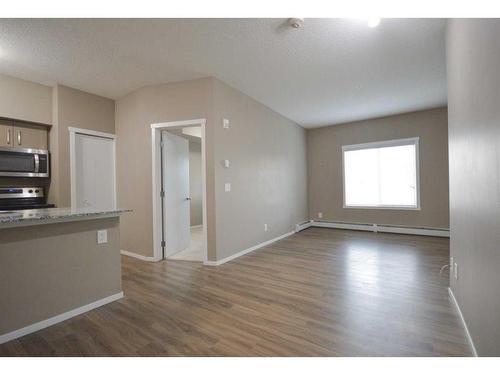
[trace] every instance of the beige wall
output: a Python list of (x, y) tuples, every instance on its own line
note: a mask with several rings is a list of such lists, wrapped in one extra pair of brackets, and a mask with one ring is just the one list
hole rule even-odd
[[(133, 213), (125, 216), (122, 221), (122, 249), (148, 256), (153, 256), (152, 192), (151, 180), (151, 124), (170, 121), (206, 118), (207, 172), (208, 260), (218, 260), (293, 230), (295, 224), (307, 218), (305, 143), (305, 130), (245, 95), (213, 78), (196, 80), (144, 88), (117, 100), (116, 111), (118, 201), (120, 206), (133, 209)], [(222, 118), (230, 119), (232, 128), (227, 131), (222, 128)], [(232, 193), (224, 193), (224, 182), (232, 182)], [(225, 169), (222, 165), (223, 159), (230, 159), (231, 168)], [(264, 223), (269, 224), (269, 231), (264, 233)]]
[(49, 196), (49, 201), (62, 207), (71, 205), (70, 168), (69, 133), (68, 128), (73, 127), (99, 131), (115, 134), (115, 120), (114, 116), (115, 106), (114, 100), (102, 97), (64, 86), (58, 84), (54, 89), (54, 94), (53, 127), (51, 130), (49, 139), (50, 143), (52, 172), (51, 185)]
[[(61, 85), (56, 85), (54, 88), (0, 74), (0, 117), (10, 118), (46, 124), (52, 124), (49, 135), (49, 149), (51, 153), (51, 179), (49, 193), (49, 202), (62, 206), (70, 206), (70, 177), (69, 154), (69, 134), (68, 127), (77, 127), (105, 132), (114, 133), (114, 100), (91, 94)], [(44, 180), (34, 181), (8, 179), (3, 178), (0, 184), (19, 185), (28, 184), (47, 185)]]
[[(307, 134), (308, 146), (309, 213), (311, 219), (318, 219), (318, 212), (322, 212), (324, 221), (355, 222), (441, 228), (449, 228), (449, 222), (447, 112), (445, 107), (429, 110), (308, 130)], [(388, 210), (366, 209), (347, 209), (343, 207), (342, 145), (346, 145), (419, 136), (420, 160), (420, 190), (421, 210)]]
[(472, 20), (448, 20), (447, 59), (449, 118), (451, 254), (458, 265), (458, 279), (451, 277), (451, 287), (460, 306), (479, 355), (488, 356), (500, 356), (500, 298), (499, 294), (500, 278), (500, 168), (500, 75), (499, 71), (500, 61), (500, 20)]
[[(217, 250), (217, 259), (221, 259), (273, 238), (294, 230), (296, 224), (307, 219), (306, 131), (301, 127), (233, 88), (216, 79), (214, 83), (215, 171)], [(223, 118), (230, 120), (230, 129), (224, 129), (222, 125)], [(226, 193), (223, 186), (226, 182), (231, 183), (231, 192)], [(230, 161), (230, 169), (224, 168), (222, 163), (225, 158)], [(268, 223), (268, 232), (264, 231), (264, 223)]]
[[(118, 205), (134, 210), (131, 214), (124, 216), (121, 223), (122, 227), (121, 235), (122, 249), (147, 256), (153, 256), (152, 186), (151, 124), (171, 121), (207, 118), (206, 140), (207, 144), (207, 182), (208, 186), (207, 209), (210, 223), (215, 223), (214, 216), (213, 178), (212, 119), (212, 91), (213, 83), (211, 77), (197, 80), (147, 87), (136, 91), (116, 101), (117, 169), (117, 183)], [(207, 225), (209, 248), (209, 259), (215, 259), (215, 228)]]
[(202, 171), (201, 148), (201, 143), (195, 141), (189, 140), (189, 185), (191, 202), (190, 200), (190, 225), (195, 226), (202, 225), (203, 221), (202, 212), (203, 214), (202, 201)]
[(52, 88), (48, 86), (43, 85), (0, 74), (0, 117), (4, 117), (46, 124), (52, 124)]
[[(119, 248), (119, 218), (109, 218), (96, 220), (51, 224), (5, 229), (0, 229), (0, 335), (10, 332), (121, 292), (121, 262)], [(96, 231), (100, 229), (108, 229), (108, 243), (100, 245), (96, 244)]]

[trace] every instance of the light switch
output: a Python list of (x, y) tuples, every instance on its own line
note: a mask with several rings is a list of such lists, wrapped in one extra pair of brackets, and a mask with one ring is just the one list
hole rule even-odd
[(227, 119), (223, 119), (223, 128), (225, 129), (229, 129), (229, 120)]
[(231, 190), (231, 184), (229, 183), (225, 183), (225, 192), (230, 192)]
[(224, 160), (223, 164), (225, 168), (229, 168), (230, 164), (229, 160), (227, 159), (225, 160)]
[(107, 243), (107, 230), (98, 230), (97, 235), (97, 242), (98, 244), (102, 244)]

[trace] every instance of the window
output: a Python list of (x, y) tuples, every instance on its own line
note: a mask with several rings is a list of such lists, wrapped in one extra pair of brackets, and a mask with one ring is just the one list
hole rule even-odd
[(355, 145), (343, 146), (344, 207), (353, 208), (381, 208), (404, 209), (419, 209), (419, 195), (418, 138), (403, 139)]

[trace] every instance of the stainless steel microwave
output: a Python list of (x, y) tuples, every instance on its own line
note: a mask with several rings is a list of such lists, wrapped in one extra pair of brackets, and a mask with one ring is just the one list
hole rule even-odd
[(49, 152), (45, 150), (22, 148), (0, 147), (0, 176), (17, 177), (49, 177)]

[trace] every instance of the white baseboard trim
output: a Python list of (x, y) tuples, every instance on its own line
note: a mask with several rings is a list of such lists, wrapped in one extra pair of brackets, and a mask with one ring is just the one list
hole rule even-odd
[(161, 259), (157, 259), (154, 257), (149, 257), (135, 253), (123, 250), (122, 250), (119, 252), (123, 255), (139, 259), (144, 261), (155, 262), (159, 261)]
[(464, 328), (468, 342), (475, 357), (478, 357), (478, 355), (473, 341), (462, 313), (459, 305), (450, 287), (448, 287), (448, 291), (451, 299), (458, 313)]
[(211, 266), (218, 266), (228, 262), (234, 259), (249, 253), (253, 251), (268, 245), (285, 238), (295, 233), (295, 231), (291, 231), (282, 235), (254, 246), (249, 248), (227, 257), (217, 261), (207, 261), (209, 260), (204, 261), (204, 265)]
[(7, 342), (32, 333), (43, 329), (66, 320), (89, 311), (122, 298), (124, 296), (123, 292), (119, 292), (119, 293), (109, 296), (91, 303), (47, 319), (30, 325), (8, 333), (0, 335), (0, 345)]
[(387, 225), (356, 223), (333, 222), (319, 221), (312, 221), (311, 226), (314, 227), (320, 227), (342, 229), (356, 230), (376, 232), (394, 233), (441, 237), (449, 237), (450, 235), (448, 229), (436, 228), (425, 228), (407, 227)]

